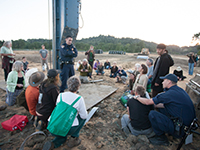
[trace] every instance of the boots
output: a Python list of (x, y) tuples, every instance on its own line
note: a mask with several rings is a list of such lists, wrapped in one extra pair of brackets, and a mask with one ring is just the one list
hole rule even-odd
[(37, 126), (35, 130), (37, 132), (38, 131), (42, 131), (43, 127), (43, 121), (41, 120), (39, 120)]
[(67, 146), (70, 148), (77, 146), (81, 143), (81, 139), (78, 138), (80, 137), (74, 137), (76, 138), (71, 137), (70, 138), (67, 142)]

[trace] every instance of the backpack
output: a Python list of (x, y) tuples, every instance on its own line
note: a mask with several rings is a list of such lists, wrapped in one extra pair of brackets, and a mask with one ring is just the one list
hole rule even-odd
[(17, 105), (19, 106), (23, 106), (28, 112), (29, 110), (29, 109), (27, 105), (25, 94), (26, 89), (22, 90), (22, 91), (17, 97)]
[(62, 92), (60, 95), (60, 101), (56, 106), (53, 111), (51, 115), (49, 123), (47, 128), (51, 133), (56, 135), (65, 137), (71, 128), (72, 125), (76, 116), (77, 112), (77, 110), (72, 106), (82, 97), (80, 96), (70, 105), (62, 101)]

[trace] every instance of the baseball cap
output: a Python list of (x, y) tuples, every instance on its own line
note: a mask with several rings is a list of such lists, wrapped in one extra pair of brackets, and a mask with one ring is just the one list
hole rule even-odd
[(163, 80), (166, 79), (171, 80), (172, 81), (176, 83), (177, 83), (178, 80), (176, 75), (172, 74), (169, 74), (163, 77), (161, 77), (159, 78)]
[(47, 74), (47, 77), (50, 78), (54, 78), (61, 72), (56, 70), (56, 69), (50, 69)]

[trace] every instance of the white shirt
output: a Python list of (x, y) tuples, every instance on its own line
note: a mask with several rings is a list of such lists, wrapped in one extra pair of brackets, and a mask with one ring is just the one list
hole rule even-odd
[[(75, 119), (72, 125), (73, 126), (78, 126), (79, 124), (77, 117), (78, 115), (79, 114), (82, 119), (86, 119), (87, 118), (87, 114), (88, 114), (86, 110), (85, 103), (83, 97), (81, 97), (73, 106), (76, 110), (77, 108), (77, 114)], [(80, 95), (70, 92), (65, 92), (63, 93), (62, 94), (62, 101), (70, 105), (77, 99)], [(56, 104), (58, 104), (60, 101), (60, 93), (57, 98)]]

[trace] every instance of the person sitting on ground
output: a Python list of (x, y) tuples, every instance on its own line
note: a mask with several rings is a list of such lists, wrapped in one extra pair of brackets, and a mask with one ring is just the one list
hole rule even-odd
[(97, 59), (94, 65), (93, 69), (96, 70), (97, 70), (98, 66), (100, 63), (98, 59)]
[(26, 61), (26, 57), (22, 57), (23, 69), (21, 70), (25, 73), (30, 69), (28, 68), (29, 64), (27, 60)]
[(148, 78), (148, 83), (146, 84), (151, 84), (153, 73), (153, 68), (154, 68), (153, 64), (153, 60), (150, 58), (148, 59), (147, 59), (146, 63), (148, 70), (147, 74)]
[(111, 66), (109, 61), (107, 59), (106, 62), (104, 64), (105, 69), (110, 69)]
[[(83, 97), (81, 97), (73, 106), (76, 110), (77, 108), (77, 114), (75, 119), (73, 123), (71, 128), (65, 137), (54, 135), (55, 137), (52, 142), (49, 141), (45, 143), (43, 149), (48, 150), (49, 150), (60, 147), (60, 146), (66, 142), (67, 146), (70, 148), (77, 146), (81, 143), (81, 139), (79, 137), (79, 133), (83, 126), (85, 122), (87, 117), (87, 113), (85, 103)], [(75, 76), (71, 76), (67, 81), (67, 83), (69, 91), (67, 92), (62, 93), (62, 101), (70, 105), (71, 104), (80, 96), (77, 94), (76, 94), (81, 84), (80, 80)], [(58, 95), (57, 100), (56, 104), (58, 104), (60, 102), (60, 98), (61, 94)], [(66, 139), (69, 137), (67, 136), (69, 136), (70, 136), (69, 140)], [(65, 141), (67, 140), (67, 142)]]
[(117, 68), (117, 64), (118, 63), (114, 62), (112, 67), (110, 68), (111, 70), (110, 78), (115, 78), (117, 76), (118, 66)]
[[(168, 145), (169, 143), (165, 133), (167, 133), (177, 138), (183, 137), (185, 135), (184, 130), (184, 126), (185, 126), (189, 127), (191, 123), (194, 119), (196, 116), (194, 106), (192, 101), (187, 93), (181, 88), (177, 86), (177, 82), (178, 80), (175, 74), (167, 74), (166, 76), (162, 77), (159, 78), (165, 81), (162, 82), (165, 93), (164, 91), (151, 99), (148, 99), (140, 97), (134, 96), (134, 98), (143, 104), (148, 105), (155, 105), (156, 108), (158, 108), (158, 111), (152, 110), (149, 114), (149, 119), (151, 123), (153, 129), (156, 135), (154, 137), (150, 138), (149, 139), (152, 144), (159, 145)], [(180, 131), (178, 128), (175, 128), (175, 125), (179, 122), (175, 121), (177, 120), (181, 121), (178, 123), (184, 125), (180, 127)]]
[(148, 79), (148, 78), (146, 74), (147, 74), (147, 68), (145, 64), (141, 64), (141, 67), (139, 69), (140, 74), (137, 75), (134, 85), (132, 89), (131, 94), (135, 95), (134, 94), (135, 90), (138, 85), (142, 85), (145, 89), (146, 92), (146, 90)]
[(125, 72), (121, 66), (119, 66), (119, 69), (117, 75), (117, 81), (115, 82), (120, 82), (121, 80), (123, 84), (126, 84), (127, 76), (126, 72)]
[[(122, 130), (128, 135), (130, 133), (136, 136), (144, 134), (145, 135), (149, 136), (153, 133), (153, 129), (151, 128), (151, 124), (148, 118), (148, 115), (150, 111), (154, 109), (154, 105), (145, 105), (133, 98), (132, 98), (128, 101), (127, 106), (127, 108), (128, 114), (124, 114), (122, 118), (121, 119)], [(135, 96), (146, 97), (145, 93), (145, 89), (143, 86), (139, 85), (136, 87)]]
[[(39, 92), (39, 90), (40, 82), (41, 84), (45, 77), (45, 76), (43, 72), (42, 72), (36, 71), (38, 72), (34, 72), (29, 78), (29, 85), (26, 90), (25, 93), (26, 102), (29, 110), (29, 113), (33, 116), (37, 116), (36, 111), (36, 106), (38, 102)], [(38, 117), (35, 117), (35, 121), (34, 125), (36, 128), (37, 118)]]
[(181, 67), (179, 66), (174, 70), (173, 75), (174, 73), (177, 77), (179, 81), (181, 81), (185, 79), (186, 77), (187, 76), (183, 76), (183, 72)]
[(138, 63), (136, 63), (135, 66), (135, 70), (130, 72), (129, 81), (129, 88), (131, 91), (135, 82), (135, 80), (137, 76), (140, 72), (138, 71), (141, 65)]
[(91, 79), (91, 75), (92, 69), (90, 65), (89, 66), (87, 59), (83, 59), (82, 63), (78, 69), (78, 70), (80, 73), (80, 77), (81, 83), (85, 83), (89, 82), (88, 77), (88, 75)]
[(96, 71), (97, 75), (102, 75), (106, 72), (104, 72), (104, 67), (102, 61), (98, 66)]
[(24, 74), (22, 70), (23, 66), (23, 65), (21, 61), (16, 61), (13, 65), (13, 67), (12, 71), (8, 74), (7, 83), (6, 91), (7, 93), (6, 103), (10, 106), (12, 106), (16, 103), (16, 99), (17, 97), (22, 91), (25, 87), (25, 85)]
[(36, 128), (36, 131), (39, 131), (47, 127), (48, 119), (51, 114), (53, 110), (56, 105), (56, 101), (59, 94), (59, 88), (58, 86), (60, 83), (59, 73), (54, 69), (50, 69), (47, 74), (47, 76), (48, 78), (42, 82), (39, 88), (39, 97), (38, 102), (36, 106), (36, 112), (39, 122), (38, 120), (38, 124)]
[(78, 68), (79, 68), (81, 64), (81, 60), (79, 60), (76, 65), (76, 69), (78, 72)]

